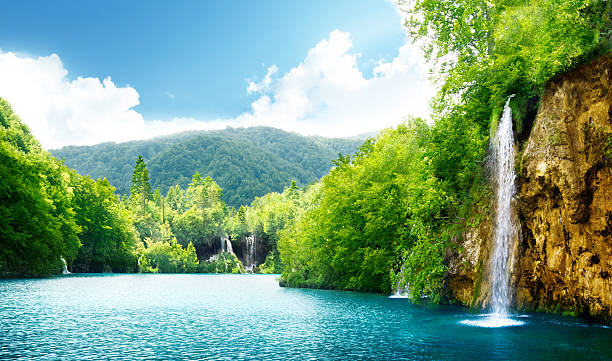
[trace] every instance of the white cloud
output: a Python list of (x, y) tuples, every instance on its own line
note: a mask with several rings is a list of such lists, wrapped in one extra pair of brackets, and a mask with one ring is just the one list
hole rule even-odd
[(428, 117), (429, 101), (434, 92), (426, 77), (427, 72), (417, 47), (407, 43), (399, 48), (397, 56), (389, 62), (379, 61), (372, 74), (365, 76), (358, 67), (359, 54), (351, 53), (352, 44), (349, 33), (336, 30), (310, 50), (303, 62), (280, 76), (278, 66), (268, 66), (265, 77), (259, 82), (249, 81), (246, 93), (257, 95), (249, 111), (230, 119), (201, 120), (177, 117), (170, 121), (146, 120), (133, 109), (140, 101), (136, 90), (128, 86), (119, 88), (108, 78), (101, 81), (97, 78), (80, 78), (70, 81), (58, 55), (34, 58), (0, 51), (0, 96), (7, 99), (46, 149), (72, 144), (82, 145), (110, 141), (121, 141), (140, 139), (187, 130), (219, 129), (228, 126), (250, 126), (265, 125), (306, 134), (316, 134), (328, 136), (348, 136), (380, 129), (400, 123), (406, 115)]
[(36, 58), (20, 57), (12, 53), (0, 52), (0, 95), (11, 103), (15, 111), (31, 129), (33, 133), (41, 142), (44, 147), (51, 148), (69, 144), (91, 144), (106, 140), (122, 141), (132, 139), (143, 129), (144, 123), (143, 117), (131, 108), (139, 104), (139, 94), (131, 87), (116, 87), (110, 77), (101, 81), (96, 78), (78, 78), (69, 82), (67, 72), (58, 56), (54, 54), (49, 56)]
[(359, 54), (349, 53), (352, 46), (349, 34), (336, 30), (330, 34), (328, 39), (322, 41), (309, 51), (305, 60), (276, 81), (266, 85), (260, 97), (252, 103), (251, 111), (238, 116), (239, 123), (245, 125), (268, 125), (305, 134), (318, 134), (330, 136), (347, 136), (377, 130), (397, 124), (407, 115), (421, 116), (427, 118), (429, 113), (429, 100), (435, 92), (426, 77), (427, 70), (416, 47), (408, 43), (399, 48), (398, 56), (389, 62), (379, 61), (370, 77), (366, 77), (358, 68), (357, 59)]
[(258, 83), (250, 81), (247, 89), (247, 94), (255, 93), (260, 92), (267, 90), (272, 82), (272, 77), (277, 73), (279, 69), (276, 65), (272, 65), (267, 69), (267, 73), (262, 81)]

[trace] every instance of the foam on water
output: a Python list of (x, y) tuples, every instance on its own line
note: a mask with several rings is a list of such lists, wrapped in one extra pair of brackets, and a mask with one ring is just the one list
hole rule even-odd
[(463, 320), (459, 322), (460, 324), (474, 327), (491, 328), (511, 327), (524, 325), (527, 322), (511, 318), (506, 315), (492, 314), (485, 314), (483, 315), (479, 315), (477, 319), (469, 319)]

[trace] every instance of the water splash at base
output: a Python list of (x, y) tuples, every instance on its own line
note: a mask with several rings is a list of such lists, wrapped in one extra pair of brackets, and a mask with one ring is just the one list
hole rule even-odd
[(492, 314), (485, 314), (481, 315), (478, 315), (479, 318), (475, 319), (469, 319), (458, 322), (463, 325), (475, 327), (490, 328), (515, 327), (525, 325), (527, 321), (523, 321), (508, 317), (508, 315)]

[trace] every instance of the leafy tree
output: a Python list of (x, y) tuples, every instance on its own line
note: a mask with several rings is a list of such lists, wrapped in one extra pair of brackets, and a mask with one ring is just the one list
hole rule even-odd
[(8, 102), (0, 98), (0, 180), (0, 277), (31, 276), (44, 276), (61, 272), (62, 266), (62, 257), (70, 261), (74, 259), (79, 243), (76, 235), (79, 229), (74, 220), (74, 213), (71, 207), (72, 192), (66, 180), (68, 171), (62, 164), (40, 148), (39, 144), (29, 130), (13, 112)]
[(216, 240), (224, 234), (224, 229), (226, 222), (227, 210), (225, 204), (220, 198), (222, 194), (222, 189), (209, 177), (203, 178), (196, 171), (188, 188), (184, 193), (177, 187), (172, 193), (169, 191), (168, 197), (173, 205), (179, 203), (186, 204), (188, 208), (184, 213), (176, 213), (172, 218), (172, 229), (179, 243), (186, 246), (190, 242), (194, 244), (199, 254), (202, 255), (208, 251), (214, 244), (218, 244)]
[(134, 272), (137, 267), (137, 260), (135, 256), (135, 248), (137, 237), (130, 211), (120, 204), (113, 188), (106, 179), (93, 180), (88, 177), (82, 177), (73, 171), (70, 175), (71, 185), (74, 190), (73, 206), (76, 213), (76, 221), (80, 228), (79, 238), (82, 244), (72, 268), (77, 272)]
[(179, 185), (169, 188), (166, 198), (166, 202), (170, 209), (178, 213), (182, 213), (186, 211), (187, 207), (187, 200), (186, 196), (185, 191), (180, 188)]
[(184, 248), (174, 240), (170, 242), (149, 242), (148, 247), (140, 246), (138, 252), (140, 256), (138, 261), (140, 268), (140, 272), (147, 273), (193, 273), (197, 271), (199, 263), (198, 262), (195, 249), (191, 242)]

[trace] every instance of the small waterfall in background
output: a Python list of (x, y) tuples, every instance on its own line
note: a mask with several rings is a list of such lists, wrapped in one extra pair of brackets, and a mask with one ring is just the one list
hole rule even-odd
[(517, 234), (517, 229), (512, 212), (512, 199), (515, 194), (515, 180), (514, 161), (515, 157), (513, 144), (512, 119), (512, 112), (509, 105), (511, 98), (515, 95), (511, 95), (506, 102), (501, 119), (498, 125), (496, 134), (492, 143), (493, 151), (493, 161), (496, 198), (496, 208), (493, 253), (490, 260), (491, 294), (491, 314), (480, 320), (467, 320), (460, 322), (471, 326), (488, 327), (501, 327), (521, 325), (525, 322), (511, 319), (508, 314), (510, 301), (510, 276), (508, 267), (510, 253), (510, 249)]
[(67, 275), (65, 274), (70, 274), (72, 273), (68, 271), (67, 267), (67, 263), (64, 257), (61, 257), (61, 259), (63, 263), (63, 269), (62, 274)]
[(221, 237), (220, 242), (221, 245), (219, 254), (220, 253), (230, 253), (235, 255), (233, 249), (231, 242), (228, 237)]
[(246, 237), (246, 254), (244, 257), (245, 262), (244, 267), (247, 272), (253, 272), (255, 267), (256, 259), (256, 239), (254, 235), (250, 235)]
[(234, 254), (233, 248), (230, 240), (228, 239), (230, 238), (225, 238), (225, 247), (224, 251), (229, 253)]
[(393, 291), (395, 292), (388, 298), (409, 298), (409, 284), (405, 280), (405, 267), (403, 261), (400, 270), (396, 276), (396, 280)]

